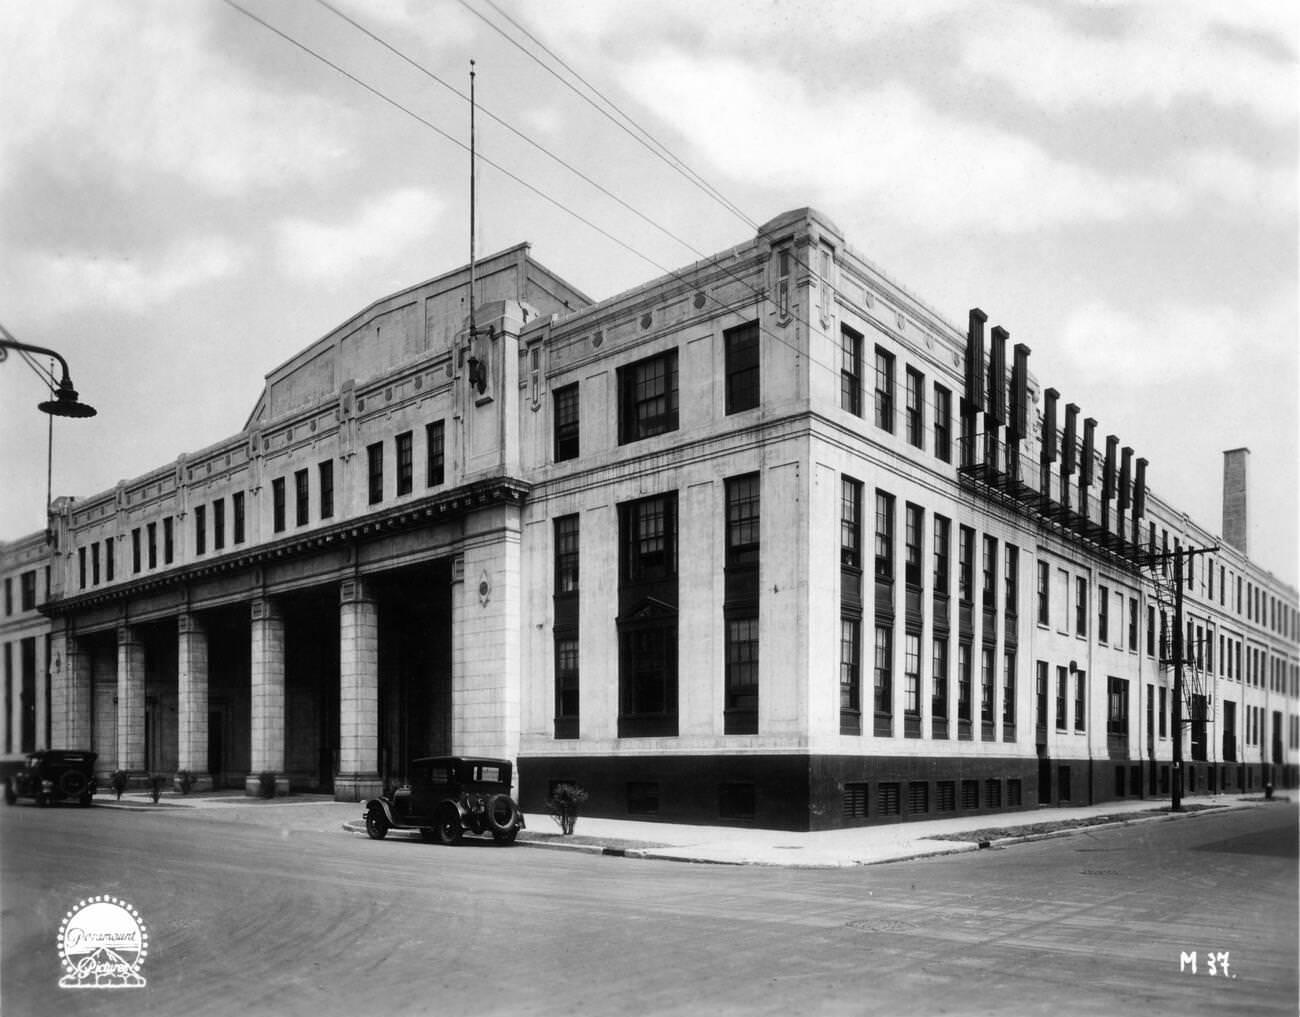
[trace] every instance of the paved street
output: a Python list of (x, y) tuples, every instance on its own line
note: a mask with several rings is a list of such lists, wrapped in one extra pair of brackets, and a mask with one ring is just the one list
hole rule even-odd
[[(359, 1014), (792, 1014), (1294, 1014), (1297, 1001), (1297, 808), (1281, 805), (1085, 832), (1067, 838), (894, 864), (831, 871), (687, 864), (470, 843), (452, 850), (400, 839), (374, 843), (339, 832), (223, 822), (195, 812), (12, 808), (0, 812), (0, 887), (3, 891), (3, 1013), (8, 1014)], [(60, 990), (56, 934), (65, 910), (93, 894), (111, 894), (133, 903), (148, 927), (147, 988), (135, 990)]]

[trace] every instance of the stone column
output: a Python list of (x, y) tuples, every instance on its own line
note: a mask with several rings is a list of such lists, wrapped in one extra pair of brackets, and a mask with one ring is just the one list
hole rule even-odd
[(339, 773), (334, 782), (335, 801), (362, 801), (382, 793), (382, 782), (378, 770), (378, 607), (363, 579), (348, 579), (340, 587), (340, 752)]
[(250, 675), (251, 697), (250, 737), (251, 771), (245, 782), (246, 793), (255, 796), (260, 794), (260, 773), (275, 774), (276, 794), (289, 793), (288, 777), (284, 774), (285, 716), (285, 686), (284, 623), (279, 604), (271, 598), (261, 597), (251, 601), (251, 662)]
[(51, 731), (51, 749), (93, 749), (91, 720), (92, 700), (92, 665), (91, 654), (80, 647), (77, 638), (65, 629), (52, 634), (50, 672), (52, 706)]
[(117, 766), (129, 775), (143, 775), (145, 771), (145, 731), (146, 715), (145, 684), (146, 678), (145, 649), (134, 627), (123, 625), (117, 629)]
[(193, 614), (183, 614), (178, 617), (178, 769), (189, 774), (192, 780), (191, 790), (208, 790), (213, 785), (208, 768), (208, 688), (209, 676), (207, 631), (199, 617)]

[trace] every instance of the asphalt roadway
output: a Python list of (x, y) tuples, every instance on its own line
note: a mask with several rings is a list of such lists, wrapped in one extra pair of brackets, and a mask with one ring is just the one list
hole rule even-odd
[[(1297, 1012), (1297, 809), (1290, 803), (1272, 804), (1172, 821), (1099, 828), (1062, 838), (883, 865), (818, 870), (693, 864), (466, 842), (454, 849), (394, 838), (377, 843), (341, 831), (218, 819), (211, 811), (15, 807), (0, 812), (0, 1012), (11, 1014), (379, 1015), (384, 1014), (1051, 1014), (1288, 1014)], [(100, 893), (130, 902), (148, 927), (147, 986), (137, 989), (60, 989), (59, 922), (80, 900)]]

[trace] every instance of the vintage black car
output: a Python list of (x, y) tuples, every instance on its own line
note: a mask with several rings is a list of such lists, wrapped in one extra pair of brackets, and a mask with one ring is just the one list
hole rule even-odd
[(384, 796), (367, 801), (364, 814), (366, 829), (371, 838), (382, 839), (393, 828), (418, 829), (425, 840), (434, 840), (447, 845), (458, 843), (464, 833), (490, 834), (497, 843), (512, 843), (524, 824), (523, 816), (511, 795), (512, 764), (508, 760), (474, 757), (432, 757), (413, 760), (410, 767), (410, 781)]
[(40, 806), (62, 801), (74, 801), (83, 806), (91, 806), (96, 788), (94, 765), (97, 756), (95, 752), (68, 750), (42, 750), (27, 754), (26, 765), (5, 783), (5, 802), (12, 805), (20, 798), (32, 798)]

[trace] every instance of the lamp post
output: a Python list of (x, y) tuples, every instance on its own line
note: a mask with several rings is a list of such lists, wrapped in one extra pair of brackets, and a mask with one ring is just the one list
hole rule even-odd
[[(52, 430), (54, 417), (85, 418), (96, 415), (96, 408), (79, 400), (79, 394), (72, 384), (66, 360), (54, 350), (20, 342), (14, 338), (4, 326), (0, 324), (0, 361), (6, 358), (6, 350), (13, 349), (22, 354), (37, 354), (49, 356), (57, 360), (62, 367), (62, 377), (56, 381), (52, 372), (36, 367), (29, 357), (28, 362), (37, 372), (50, 390), (52, 398), (39, 403), (37, 408), (49, 416), (47, 448), (47, 528), (52, 485)], [(51, 532), (47, 529), (47, 539)]]

